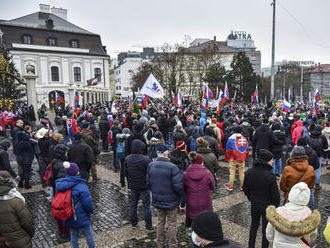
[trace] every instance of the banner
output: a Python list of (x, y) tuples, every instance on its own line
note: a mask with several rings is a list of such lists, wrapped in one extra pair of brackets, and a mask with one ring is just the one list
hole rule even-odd
[(164, 96), (164, 92), (162, 87), (158, 81), (155, 78), (152, 73), (151, 73), (144, 84), (141, 90), (140, 89), (140, 93), (151, 97), (154, 98), (163, 98)]

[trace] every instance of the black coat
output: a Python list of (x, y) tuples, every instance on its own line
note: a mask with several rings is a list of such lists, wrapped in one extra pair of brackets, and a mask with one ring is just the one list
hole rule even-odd
[(274, 205), (278, 207), (280, 203), (280, 195), (276, 179), (276, 176), (271, 173), (271, 166), (267, 164), (258, 162), (258, 159), (253, 168), (248, 169), (245, 175), (243, 187), (243, 190), (248, 199), (251, 203), (252, 206), (263, 206), (265, 207), (269, 205)]
[(314, 170), (318, 169), (320, 167), (318, 157), (316, 152), (312, 148), (308, 146), (304, 146), (305, 152), (308, 157), (308, 161), (309, 165), (313, 166)]
[(209, 145), (209, 147), (213, 153), (214, 153), (217, 158), (219, 157), (220, 153), (219, 146), (215, 138), (208, 135), (204, 136), (203, 139), (207, 141)]
[(282, 156), (282, 147), (285, 143), (285, 133), (280, 130), (274, 130), (273, 133), (272, 139), (272, 143), (271, 148), (272, 146), (272, 151), (274, 158), (281, 158)]
[(318, 157), (322, 157), (323, 153), (323, 150), (327, 149), (328, 147), (327, 139), (321, 134), (322, 130), (322, 127), (320, 126), (316, 126), (311, 133), (311, 135), (307, 140), (308, 145), (312, 148), (314, 149), (317, 154)]
[(68, 161), (68, 159), (66, 156), (67, 147), (66, 146), (62, 144), (59, 144), (55, 146), (53, 154), (54, 158), (52, 162), (53, 166), (54, 181), (60, 178), (64, 178), (66, 176), (65, 171), (63, 164), (64, 161)]
[(132, 143), (132, 154), (126, 157), (124, 162), (125, 174), (126, 178), (127, 176), (128, 188), (135, 191), (142, 191), (146, 189), (147, 189), (146, 179), (147, 171), (148, 166), (151, 161), (149, 157), (142, 154), (144, 152), (146, 144), (141, 141), (142, 140), (135, 139)]
[(52, 144), (52, 142), (51, 138), (47, 137), (47, 138), (45, 137), (38, 140), (38, 145), (40, 152), (39, 156), (48, 164), (50, 163), (52, 159), (51, 160), (50, 153), (50, 148)]
[(110, 126), (109, 121), (105, 118), (101, 118), (99, 125), (100, 135), (101, 135), (101, 139), (103, 139), (103, 140), (107, 138), (109, 130), (110, 130)]
[(270, 128), (267, 124), (262, 124), (258, 129), (257, 127), (255, 134), (254, 133), (252, 140), (253, 152), (253, 156), (254, 158), (257, 152), (261, 149), (265, 149), (269, 151), (272, 151), (273, 136), (272, 132)]
[(94, 160), (94, 156), (93, 152), (88, 145), (83, 142), (79, 141), (75, 141), (75, 143), (69, 146), (68, 158), (69, 162), (71, 162), (75, 163), (79, 166), (80, 170), (90, 170), (92, 163)]
[(6, 145), (2, 142), (0, 144), (0, 171), (3, 170), (8, 171), (13, 178), (16, 178), (17, 176), (17, 175), (13, 169), (12, 169), (10, 165), (9, 154), (8, 154)]
[(175, 125), (176, 127), (176, 120), (172, 117), (166, 120), (166, 122), (167, 132), (173, 132), (174, 130)]
[(173, 139), (174, 144), (175, 146), (178, 141), (182, 141), (186, 142), (187, 137), (185, 133), (184, 132), (179, 130), (175, 130), (173, 133), (172, 139)]
[(131, 150), (131, 145), (133, 140), (136, 139), (140, 140), (145, 144), (145, 148), (144, 149), (143, 154), (146, 155), (148, 151), (147, 146), (146, 140), (145, 139), (142, 133), (142, 132), (138, 133), (135, 133), (132, 135), (127, 139), (126, 148), (126, 154), (129, 155), (132, 153)]
[(177, 166), (181, 171), (185, 171), (189, 166), (190, 165), (190, 161), (187, 154), (183, 151), (182, 151), (175, 149), (169, 153), (169, 157), (170, 161), (171, 162)]

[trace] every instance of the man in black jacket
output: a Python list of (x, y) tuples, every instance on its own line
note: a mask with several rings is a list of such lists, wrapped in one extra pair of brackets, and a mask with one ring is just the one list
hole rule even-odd
[(44, 188), (47, 186), (43, 179), (47, 166), (51, 163), (50, 150), (50, 148), (52, 144), (51, 138), (49, 136), (49, 130), (45, 128), (41, 128), (36, 134), (36, 136), (38, 139), (38, 145), (40, 152), (38, 161), (39, 163), (39, 173), (41, 181), (42, 187)]
[(129, 155), (132, 153), (131, 150), (132, 145), (131, 147), (132, 142), (134, 139), (138, 139), (140, 140), (146, 145), (144, 149), (143, 154), (146, 155), (148, 151), (147, 148), (146, 140), (145, 139), (143, 133), (144, 124), (142, 122), (138, 122), (135, 126), (135, 128), (133, 134), (127, 139), (126, 148), (126, 154)]
[(278, 207), (280, 203), (280, 196), (278, 186), (276, 180), (276, 176), (271, 173), (272, 165), (273, 161), (273, 157), (272, 153), (264, 149), (260, 149), (257, 155), (254, 167), (249, 169), (246, 174), (244, 179), (243, 190), (248, 199), (251, 203), (251, 214), (252, 220), (250, 229), (249, 244), (249, 248), (255, 248), (255, 241), (260, 220), (262, 216), (262, 248), (268, 247), (269, 243), (266, 237), (266, 230), (267, 224), (266, 213), (265, 213), (267, 206), (271, 205), (275, 205), (275, 207)]
[(101, 121), (100, 119), (99, 127), (102, 143), (102, 147), (104, 152), (108, 152), (109, 151), (108, 148), (109, 144), (108, 139), (108, 133), (110, 129), (110, 124), (105, 113), (104, 112), (101, 116)]
[(68, 158), (69, 162), (76, 163), (79, 167), (80, 172), (80, 176), (84, 179), (88, 181), (89, 177), (89, 173), (93, 162), (94, 161), (94, 157), (93, 153), (91, 149), (88, 145), (81, 141), (82, 139), (82, 135), (79, 131), (74, 134), (74, 144), (70, 145), (69, 147)]
[(10, 164), (9, 156), (8, 151), (9, 146), (10, 148), (10, 142), (7, 140), (2, 140), (0, 143), (0, 171), (8, 171), (12, 177), (17, 180), (21, 179), (19, 177), (12, 168)]
[(125, 176), (127, 177), (128, 187), (131, 191), (130, 208), (130, 217), (132, 226), (134, 227), (138, 224), (137, 209), (138, 203), (140, 196), (143, 202), (145, 225), (147, 230), (152, 230), (152, 218), (150, 204), (151, 206), (150, 192), (147, 186), (146, 181), (147, 169), (149, 164), (151, 160), (148, 156), (142, 155), (146, 145), (142, 141), (138, 139), (134, 139), (131, 144), (131, 150), (132, 154), (127, 157), (124, 162), (125, 172)]
[(264, 119), (263, 124), (258, 128), (256, 130), (253, 136), (252, 140), (252, 144), (253, 148), (252, 156), (254, 159), (256, 155), (260, 149), (265, 149), (269, 151), (272, 151), (273, 136), (272, 131), (269, 126), (268, 123), (267, 119)]

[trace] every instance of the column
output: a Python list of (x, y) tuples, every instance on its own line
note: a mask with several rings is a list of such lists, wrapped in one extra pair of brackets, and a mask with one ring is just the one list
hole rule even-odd
[(38, 115), (37, 114), (38, 107), (37, 103), (36, 84), (36, 80), (38, 76), (34, 75), (30, 70), (27, 74), (21, 76), (25, 79), (27, 91), (27, 98), (28, 106), (32, 105), (34, 109), (35, 117), (37, 118)]

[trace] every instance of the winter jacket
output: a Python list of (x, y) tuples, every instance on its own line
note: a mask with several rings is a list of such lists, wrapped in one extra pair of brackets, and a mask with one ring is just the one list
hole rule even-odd
[(311, 135), (307, 140), (308, 145), (313, 148), (316, 152), (319, 158), (323, 156), (323, 151), (328, 149), (328, 143), (326, 137), (322, 135), (322, 126), (317, 125), (311, 132)]
[(24, 129), (20, 127), (16, 126), (15, 126), (11, 133), (11, 135), (13, 139), (13, 151), (15, 155), (17, 155), (16, 146), (17, 145), (16, 140), (17, 137), (16, 136), (18, 132), (24, 132)]
[(203, 131), (207, 122), (206, 119), (206, 113), (202, 113), (201, 115), (200, 122), (200, 126)]
[(253, 153), (253, 158), (257, 154), (260, 149), (265, 149), (269, 151), (272, 151), (273, 135), (271, 130), (267, 124), (262, 124), (258, 129), (257, 127), (255, 134), (254, 134), (252, 139)]
[(194, 126), (192, 130), (191, 131), (191, 135), (188, 135), (188, 138), (186, 143), (187, 147), (187, 151), (190, 152), (191, 150), (191, 143), (194, 138), (196, 142), (196, 147), (197, 145), (197, 138), (198, 138), (202, 136), (202, 132), (200, 127), (198, 126)]
[(133, 152), (131, 152), (132, 146), (132, 144), (131, 146), (133, 140), (135, 139), (139, 139), (140, 140), (145, 144), (145, 148), (143, 152), (144, 155), (147, 155), (148, 150), (147, 148), (147, 144), (145, 139), (142, 133), (143, 132), (137, 132), (139, 133), (135, 133), (130, 136), (127, 140), (126, 147), (126, 154), (129, 155)]
[(30, 138), (29, 134), (23, 131), (19, 131), (16, 135), (16, 149), (17, 153), (16, 155), (17, 163), (20, 164), (32, 164), (34, 157), (34, 150), (31, 140), (30, 142)]
[(14, 196), (13, 191), (16, 191), (14, 185), (10, 180), (6, 179), (0, 179), (0, 232), (1, 234), (9, 244), (9, 248), (28, 248), (32, 247), (31, 240), (33, 236), (34, 232), (34, 225), (33, 221), (32, 216), (23, 200)]
[(51, 162), (50, 153), (50, 148), (52, 144), (51, 138), (47, 137), (47, 138), (45, 137), (38, 140), (38, 145), (40, 152), (39, 156), (48, 164)]
[(296, 120), (296, 126), (293, 131), (292, 134), (292, 142), (293, 144), (297, 144), (298, 140), (302, 135), (303, 131), (303, 124), (302, 120), (298, 120), (297, 122)]
[(151, 190), (152, 194), (152, 205), (156, 208), (161, 209), (165, 209), (170, 210), (178, 207), (181, 198), (184, 192), (183, 183), (183, 174), (178, 168), (175, 164), (171, 163), (167, 158), (158, 157), (155, 161), (150, 163), (148, 167), (147, 178), (147, 184)]
[(246, 195), (252, 206), (260, 206), (265, 207), (271, 205), (279, 206), (280, 202), (280, 195), (276, 179), (276, 176), (271, 173), (271, 166), (256, 160), (254, 167), (249, 169), (246, 173), (244, 178), (243, 189), (245, 195)]
[(182, 141), (186, 142), (187, 137), (185, 131), (183, 131), (175, 129), (173, 133), (173, 134), (172, 138), (174, 143), (175, 145), (178, 141)]
[(323, 150), (326, 151), (330, 151), (330, 127), (327, 127), (322, 130), (322, 135), (326, 138), (328, 146), (329, 147)]
[(164, 144), (164, 143), (162, 139), (158, 139), (154, 137), (152, 137), (150, 141), (150, 146), (148, 150), (148, 154), (147, 154), (150, 159), (153, 160), (157, 158), (157, 149), (159, 145)]
[(318, 158), (317, 153), (313, 150), (315, 149), (313, 149), (307, 145), (308, 146), (303, 146), (305, 150), (305, 152), (308, 157), (308, 164), (312, 166), (314, 169), (314, 171), (320, 167)]
[(10, 165), (9, 155), (7, 150), (7, 146), (5, 145), (3, 141), (1, 142), (0, 143), (0, 171), (8, 171), (13, 178), (16, 178), (17, 176), (17, 175)]
[(243, 136), (247, 138), (249, 141), (252, 140), (253, 134), (253, 128), (249, 122), (245, 121), (243, 121), (240, 125), (242, 132), (241, 132)]
[(59, 144), (55, 146), (53, 155), (54, 157), (53, 161), (52, 159), (53, 168), (54, 180), (65, 177), (65, 170), (63, 166), (63, 162), (68, 160), (65, 153), (67, 152), (67, 148), (66, 146), (62, 144)]
[(170, 119), (169, 117), (166, 121), (167, 132), (173, 132), (174, 130), (175, 125), (176, 127), (176, 121), (172, 116)]
[(72, 200), (74, 205), (75, 209), (76, 220), (74, 220), (74, 216), (72, 216), (67, 220), (63, 223), (67, 227), (79, 228), (83, 227), (90, 226), (90, 217), (93, 212), (93, 205), (92, 198), (87, 186), (86, 181), (79, 176), (70, 176), (63, 178), (56, 180), (56, 191), (65, 191), (71, 189)]
[(81, 133), (82, 135), (82, 141), (90, 147), (94, 154), (94, 156), (97, 156), (100, 152), (99, 148), (99, 144), (97, 140), (94, 138), (93, 134), (90, 130), (86, 129), (83, 129)]
[(266, 236), (269, 241), (273, 243), (273, 248), (298, 248), (296, 247), (302, 248), (309, 247), (300, 239), (303, 238), (310, 244), (316, 239), (317, 235), (317, 228), (321, 221), (320, 213), (316, 209), (312, 212), (309, 208), (305, 206), (300, 206), (292, 203), (288, 203), (284, 206), (280, 207), (276, 209), (274, 206), (269, 206), (266, 211), (266, 217), (269, 222), (266, 229)]
[[(284, 193), (285, 199), (288, 199), (288, 195), (291, 189), (296, 183), (301, 182), (305, 182), (311, 190), (312, 189), (314, 188), (315, 181), (315, 177), (314, 170), (312, 166), (308, 165), (308, 158), (305, 154), (304, 156), (298, 156), (293, 158), (289, 158), (287, 161), (287, 166), (285, 166), (281, 176), (280, 187), (281, 189)], [(298, 181), (298, 180), (304, 172), (305, 171), (306, 171), (303, 177)]]
[(185, 171), (188, 167), (190, 164), (190, 162), (188, 156), (184, 151), (179, 151), (181, 150), (174, 149), (169, 153), (169, 157), (170, 161), (171, 162), (177, 166), (181, 171)]
[(217, 127), (216, 123), (211, 123), (210, 122), (209, 127), (213, 128), (214, 134), (215, 132), (215, 137), (218, 144), (218, 145), (221, 144), (221, 140), (222, 140), (220, 129)]
[(184, 187), (186, 194), (185, 199), (186, 197), (186, 216), (192, 219), (194, 219), (200, 212), (208, 210), (213, 211), (211, 194), (209, 190), (213, 190), (215, 186), (215, 182), (213, 177), (209, 170), (203, 166), (196, 164), (191, 164), (188, 168), (184, 173)]
[(145, 144), (141, 141), (137, 139), (136, 139), (132, 141), (132, 152), (130, 155), (125, 158), (124, 164), (125, 172), (125, 176), (127, 177), (128, 187), (130, 189), (136, 191), (142, 191), (146, 189), (147, 189), (146, 180), (147, 169), (149, 164), (151, 160), (148, 156), (144, 155), (143, 154), (145, 148)]
[(74, 144), (70, 145), (69, 147), (68, 158), (69, 162), (71, 162), (75, 163), (79, 166), (80, 170), (90, 170), (91, 167), (94, 160), (94, 155), (91, 149), (88, 145), (81, 141), (75, 141)]
[(207, 135), (202, 138), (207, 141), (209, 145), (209, 147), (214, 154), (215, 154), (215, 155), (217, 159), (220, 155), (219, 146), (215, 138), (214, 138), (211, 136)]
[(110, 130), (110, 124), (106, 116), (102, 116), (99, 124), (99, 128), (101, 137), (102, 140), (107, 139), (109, 130)]
[(280, 158), (282, 157), (282, 153), (283, 149), (282, 148), (284, 144), (285, 146), (285, 134), (280, 130), (274, 130), (273, 133), (272, 146), (272, 151), (274, 158)]
[(199, 147), (197, 151), (198, 154), (202, 155), (202, 156), (204, 160), (204, 166), (211, 172), (215, 179), (215, 175), (219, 168), (218, 162), (217, 158), (211, 150), (210, 148), (203, 148)]

